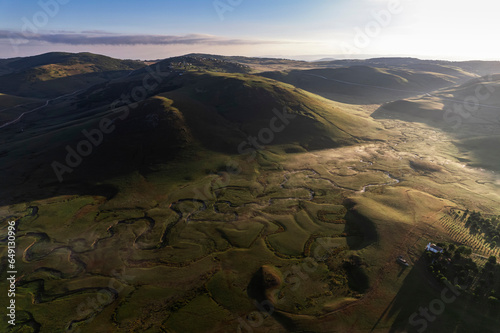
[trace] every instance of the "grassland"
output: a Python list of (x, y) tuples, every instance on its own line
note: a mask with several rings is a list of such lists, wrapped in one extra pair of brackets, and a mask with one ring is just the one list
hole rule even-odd
[[(499, 253), (497, 248), (485, 253), (484, 244), (466, 234), (460, 222), (450, 218), (453, 211), (469, 209), (499, 215), (499, 175), (476, 166), (456, 143), (456, 136), (429, 124), (372, 115), (381, 105), (357, 105), (330, 101), (290, 85), (250, 74), (207, 72), (194, 67), (181, 75), (174, 73), (157, 92), (134, 105), (136, 110), (63, 185), (54, 184), (52, 170), (45, 165), (61, 157), (61, 143), (79, 142), (82, 129), (93, 128), (100, 119), (114, 114), (107, 108), (112, 91), (134, 84), (137, 77), (113, 81), (108, 88), (85, 91), (81, 100), (67, 99), (27, 118), (21, 134), (16, 127), (6, 129), (0, 158), (11, 179), (1, 208), (0, 252), (5, 259), (6, 221), (17, 220), (19, 325), (13, 330), (2, 323), (1, 330), (16, 332), (165, 332), (219, 332), (251, 330), (255, 332), (415, 332), (409, 316), (441, 295), (441, 286), (427, 273), (421, 256), (427, 242), (465, 242), (479, 255)], [(499, 317), (476, 309), (469, 300), (457, 300), (431, 325), (434, 332), (496, 332)], [(262, 146), (253, 156), (237, 155), (234, 147), (269, 124), (273, 109), (288, 106), (296, 117), (285, 130), (276, 134), (272, 144)], [(148, 127), (144, 119), (151, 112), (161, 119), (157, 127)], [(395, 259), (402, 254), (411, 266), (401, 267)], [(394, 79), (394, 72), (378, 72)]]
[(53, 52), (36, 56), (17, 59), (9, 59), (1, 69), (0, 82), (0, 91), (6, 93), (29, 98), (53, 98), (79, 90), (126, 75), (129, 71), (143, 68), (144, 64), (138, 61), (120, 60), (104, 56), (88, 53), (80, 53), (76, 54), (60, 52)]
[[(376, 327), (380, 331), (405, 325), (403, 315), (393, 308), (388, 316), (383, 311), (397, 291), (413, 280), (424, 292), (418, 298), (432, 297), (434, 291), (424, 285), (432, 281), (415, 277), (419, 270), (418, 261), (424, 245), (430, 239), (453, 239), (453, 232), (447, 233), (441, 217), (451, 208), (469, 205), (493, 184), (485, 182), (468, 189), (464, 188), (471, 171), (461, 168), (461, 174), (448, 174), (455, 165), (451, 163), (414, 168), (412, 150), (389, 151), (378, 143), (309, 153), (295, 153), (272, 160), (273, 152), (262, 151), (267, 156), (261, 166), (258, 159), (246, 166), (241, 174), (229, 175), (229, 183), (221, 181), (228, 175), (190, 173), (193, 180), (179, 182), (172, 174), (172, 167), (139, 177), (118, 178), (110, 182), (120, 189), (119, 195), (109, 199), (98, 196), (65, 196), (2, 207), (2, 214), (19, 220), (19, 248), (24, 250), (19, 270), (24, 272), (19, 284), (20, 306), (30, 319), (21, 326), (41, 325), (41, 332), (57, 332), (66, 329), (106, 327), (111, 330), (130, 331), (221, 331), (236, 329), (256, 309), (247, 291), (252, 279), (262, 266), (271, 265), (287, 277), (278, 289), (274, 315), (268, 316), (256, 330), (277, 329), (283, 325), (292, 331), (307, 327), (311, 331), (327, 332), (333, 324), (341, 331), (355, 322), (359, 331), (368, 330), (380, 319)], [(98, 308), (78, 313), (78, 305), (99, 297), (106, 300)], [(415, 266), (406, 270), (400, 269), (394, 259), (398, 254), (405, 254)], [(479, 206), (499, 201), (492, 192), (488, 201), (476, 201)], [(338, 251), (321, 251), (325, 242)], [(444, 181), (446, 177), (462, 178), (462, 182)], [(46, 315), (52, 313), (59, 313), (56, 323)], [(206, 197), (195, 196), (208, 188)], [(217, 169), (217, 159), (207, 168)], [(311, 260), (314, 253), (319, 254), (320, 261)], [(406, 142), (408, 148), (419, 142)], [(183, 164), (183, 170), (189, 170), (189, 164)], [(441, 193), (447, 193), (447, 199), (441, 198)], [(42, 279), (45, 285), (36, 285)]]

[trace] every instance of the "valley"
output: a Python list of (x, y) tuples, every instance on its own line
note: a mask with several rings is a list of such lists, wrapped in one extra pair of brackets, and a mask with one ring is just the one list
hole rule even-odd
[[(471, 248), (473, 260), (484, 267), (483, 257), (500, 256), (500, 247), (488, 247), (478, 235), (472, 235), (451, 216), (458, 211), (479, 211), (489, 218), (500, 215), (500, 179), (495, 151), (500, 126), (495, 76), (479, 81), (485, 70), (482, 63), (441, 63), (395, 58), (365, 60), (361, 64), (342, 61), (312, 63), (198, 55), (161, 60), (150, 65), (106, 60), (122, 68), (120, 72), (100, 67), (85, 86), (74, 71), (41, 74), (37, 97), (24, 90), (0, 106), (0, 169), (2, 173), (0, 215), (0, 250), (4, 253), (8, 221), (16, 221), (19, 277), (17, 283), (18, 325), (7, 332), (417, 332), (419, 327), (409, 318), (440, 295), (444, 286), (428, 272), (423, 252), (428, 243), (453, 243)], [(496, 332), (499, 310), (460, 296), (435, 319), (426, 323), (431, 332)], [(474, 104), (474, 115), (454, 113), (461, 122), (454, 128), (444, 117), (448, 103), (458, 103), (475, 94), (483, 84), (491, 95)], [(54, 162), (65, 162), (68, 146), (81, 154), (81, 161), (59, 177), (54, 171)], [(106, 119), (110, 123), (87, 155), (83, 143)], [(60, 55), (45, 55), (24, 73), (49, 68)], [(144, 89), (144, 77), (152, 71), (162, 74), (154, 88)], [(72, 91), (59, 91), (59, 80), (72, 81)], [(102, 64), (101, 57), (85, 54), (79, 64), (90, 60)], [(397, 264), (398, 255), (407, 259), (408, 267)], [(131, 99), (142, 88), (146, 93)]]

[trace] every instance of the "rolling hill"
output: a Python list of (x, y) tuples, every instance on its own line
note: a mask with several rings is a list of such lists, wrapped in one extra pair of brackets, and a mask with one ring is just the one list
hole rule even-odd
[(395, 118), (407, 121), (424, 123), (442, 129), (448, 133), (455, 139), (454, 143), (460, 153), (460, 159), (472, 166), (476, 166), (498, 171), (500, 163), (499, 155), (490, 153), (500, 144), (500, 138), (498, 134), (500, 130), (500, 75), (491, 75), (471, 80), (463, 84), (440, 90), (426, 96), (396, 101), (385, 104), (371, 115), (375, 118), (380, 119)]
[[(211, 151), (221, 154), (248, 154), (255, 156), (256, 151), (268, 146), (281, 145), (288, 151), (303, 151), (337, 147), (359, 143), (368, 140), (382, 140), (383, 136), (375, 123), (368, 118), (355, 115), (355, 110), (350, 106), (328, 100), (289, 85), (258, 76), (239, 73), (222, 73), (220, 63), (210, 71), (200, 69), (208, 63), (185, 62), (190, 64), (186, 69), (172, 66), (180, 61), (176, 58), (159, 62), (148, 70), (141, 69), (121, 78), (95, 85), (82, 92), (53, 101), (40, 110), (27, 114), (17, 123), (3, 128), (0, 137), (2, 148), (1, 153), (2, 171), (12, 175), (6, 182), (26, 186), (39, 187), (58, 183), (53, 161), (63, 164), (70, 148), (76, 151), (80, 142), (90, 139), (84, 134), (100, 128), (102, 120), (108, 121), (113, 130), (91, 149), (93, 153), (83, 159), (81, 165), (63, 173), (65, 179), (93, 182), (105, 179), (114, 174), (146, 170), (152, 165), (169, 161), (188, 152)], [(162, 72), (162, 81), (139, 100), (127, 101), (122, 96), (133, 96), (137, 88), (143, 86), (145, 79), (150, 71)], [(18, 167), (20, 161), (25, 161), (23, 169)], [(237, 66), (231, 68), (242, 69)]]
[(464, 74), (471, 73), (480, 76), (482, 76), (500, 72), (500, 61), (457, 61), (435, 60), (426, 60), (408, 57), (383, 57), (381, 58), (373, 58), (364, 60), (356, 59), (350, 59), (313, 62), (317, 67), (322, 68), (361, 66), (365, 66), (387, 68), (413, 70), (447, 74), (454, 73), (458, 74), (461, 72)]
[(440, 90), (426, 96), (391, 102), (384, 105), (374, 116), (384, 111), (394, 112), (397, 115), (413, 117), (421, 121), (425, 121), (435, 125), (449, 125), (453, 127), (459, 127), (463, 124), (469, 125), (480, 124), (498, 124), (500, 115), (500, 75), (490, 75), (490, 76), (474, 79), (462, 84)]
[(282, 72), (264, 72), (259, 75), (288, 83), (330, 99), (355, 104), (375, 104), (405, 97), (418, 95), (427, 93), (437, 89), (450, 86), (468, 79), (477, 77), (473, 74), (439, 66), (416, 69), (377, 67), (362, 65), (356, 65), (348, 67), (302, 70), (294, 70)]
[(134, 70), (144, 67), (143, 62), (128, 60), (120, 60), (100, 55), (85, 53), (74, 54), (70, 53), (54, 52), (31, 57), (22, 58), (4, 59), (0, 64), (0, 93), (33, 98), (53, 98), (85, 88), (89, 86), (122, 76)]

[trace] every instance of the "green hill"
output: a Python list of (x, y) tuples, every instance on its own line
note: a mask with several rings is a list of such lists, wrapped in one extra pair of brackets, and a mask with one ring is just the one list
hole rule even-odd
[(194, 71), (192, 70), (203, 71), (237, 73), (246, 73), (250, 72), (250, 67), (236, 62), (224, 59), (223, 58), (209, 55), (198, 55), (194, 54), (190, 55), (168, 58), (159, 62), (161, 66), (166, 66), (172, 69), (187, 70)]
[(9, 95), (0, 93), (0, 125), (12, 121), (20, 116), (24, 112), (26, 112), (38, 106), (42, 106), (44, 103), (44, 101), (38, 99), (21, 97), (17, 96)]
[[(82, 141), (88, 140), (82, 131), (92, 132), (100, 128), (103, 118), (110, 121), (114, 130), (103, 136), (102, 142), (92, 148), (92, 154), (82, 159), (81, 165), (64, 175), (66, 179), (94, 182), (113, 176), (147, 169), (159, 163), (164, 163), (180, 156), (206, 151), (229, 155), (236, 154), (255, 156), (255, 151), (272, 146), (279, 146), (285, 151), (303, 151), (352, 145), (367, 140), (384, 140), (381, 130), (372, 120), (357, 115), (354, 107), (328, 100), (286, 84), (257, 76), (237, 73), (203, 72), (198, 69), (188, 70), (182, 73), (175, 69), (171, 69), (161, 83), (143, 99), (131, 104), (120, 100), (120, 96), (130, 96), (136, 87), (142, 86), (144, 75), (138, 71), (132, 75), (95, 86), (79, 94), (62, 99), (39, 111), (28, 114), (18, 123), (4, 128), (0, 135), (2, 171), (13, 175), (5, 182), (18, 182), (38, 186), (58, 183), (53, 167), (54, 160), (63, 163), (68, 153), (68, 146), (75, 150)], [(170, 60), (159, 65), (163, 70), (168, 71)], [(39, 164), (27, 163), (32, 158), (38, 159)]]
[(57, 52), (17, 59), (7, 59), (0, 63), (0, 92), (8, 94), (26, 97), (47, 98), (57, 97), (66, 94), (125, 75), (131, 71), (145, 66), (142, 62), (127, 60), (120, 60), (105, 56), (88, 53), (64, 53)]
[(382, 119), (393, 118), (424, 123), (444, 130), (455, 138), (454, 142), (460, 154), (460, 159), (472, 166), (477, 166), (499, 171), (499, 164), (498, 154), (491, 153), (500, 143), (499, 135), (500, 129), (500, 75), (492, 75), (485, 77), (474, 79), (460, 85), (440, 90), (427, 96), (413, 98), (387, 103), (372, 114), (374, 118)]
[(396, 113), (395, 115), (415, 117), (415, 119), (433, 124), (439, 126), (463, 124), (467, 124), (471, 125), (483, 123), (498, 124), (500, 119), (500, 75), (493, 75), (489, 76), (473, 79), (463, 84), (439, 90), (427, 96), (420, 97), (391, 102), (384, 105), (374, 116), (381, 115), (384, 111)]
[(427, 68), (423, 71), (419, 70), (385, 68), (379, 67), (358, 66), (304, 70), (294, 70), (282, 72), (265, 72), (260, 75), (285, 82), (330, 99), (356, 104), (368, 104), (379, 103), (410, 96), (418, 95), (455, 84), (467, 78), (474, 78), (473, 74), (448, 69), (444, 70)]

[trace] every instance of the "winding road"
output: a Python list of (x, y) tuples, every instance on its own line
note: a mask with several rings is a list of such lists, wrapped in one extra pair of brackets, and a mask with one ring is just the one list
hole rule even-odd
[(68, 94), (62, 95), (53, 99), (50, 99), (45, 102), (45, 104), (29, 111), (24, 112), (15, 119), (4, 124), (0, 125), (0, 129), (4, 128), (10, 125), (12, 125), (18, 122), (26, 115), (40, 110), (46, 107), (52, 102), (62, 98), (71, 96), (79, 92), (84, 90), (85, 89), (81, 89), (79, 90), (78, 90)]

